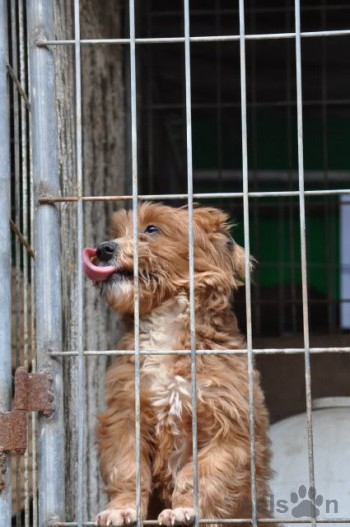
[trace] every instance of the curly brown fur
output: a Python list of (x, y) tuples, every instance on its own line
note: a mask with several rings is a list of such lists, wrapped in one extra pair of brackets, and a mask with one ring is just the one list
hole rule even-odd
[[(201, 518), (249, 518), (251, 514), (251, 485), (249, 423), (249, 400), (246, 355), (197, 355), (199, 513)], [(172, 522), (190, 523), (193, 518), (192, 407), (191, 398), (191, 359), (189, 355), (141, 355), (141, 477), (142, 517), (146, 518), (150, 494), (157, 486), (167, 507), (159, 516), (159, 522), (169, 526)], [(146, 202), (139, 207), (139, 281), (140, 303), (140, 348), (155, 350), (190, 350), (189, 267), (188, 244), (188, 211)], [(245, 342), (238, 329), (236, 318), (230, 309), (232, 293), (242, 282), (244, 275), (244, 250), (231, 239), (227, 215), (220, 210), (205, 207), (194, 209), (194, 263), (196, 326), (196, 350), (225, 350), (245, 348)], [(135, 434), (134, 355), (118, 357), (107, 373), (107, 410), (99, 417), (98, 438), (102, 473), (110, 499), (106, 509), (97, 516), (97, 525), (122, 525), (135, 521)], [(270, 455), (267, 433), (268, 419), (258, 373), (254, 372), (255, 435), (256, 443), (256, 479), (259, 517), (268, 517), (267, 504)], [(133, 317), (133, 280), (113, 275), (101, 284), (104, 298), (114, 310), (124, 315), (127, 331), (120, 343), (120, 349), (134, 350)], [(113, 240), (119, 245), (111, 263), (124, 271), (133, 271), (132, 212), (120, 211), (114, 214), (112, 221)], [(148, 225), (153, 225), (159, 230), (151, 235), (144, 232)]]

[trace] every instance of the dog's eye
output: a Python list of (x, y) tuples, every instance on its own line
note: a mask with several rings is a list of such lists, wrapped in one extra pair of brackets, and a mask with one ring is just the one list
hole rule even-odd
[(152, 225), (148, 225), (144, 230), (144, 233), (153, 235), (154, 234), (158, 232), (158, 228), (156, 226)]

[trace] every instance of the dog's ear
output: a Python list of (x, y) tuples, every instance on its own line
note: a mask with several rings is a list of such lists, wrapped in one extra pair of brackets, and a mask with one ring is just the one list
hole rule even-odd
[(220, 232), (229, 233), (231, 226), (229, 222), (229, 216), (223, 211), (219, 209), (211, 207), (197, 207), (199, 208), (194, 208), (193, 213), (194, 222), (208, 233), (213, 233)]

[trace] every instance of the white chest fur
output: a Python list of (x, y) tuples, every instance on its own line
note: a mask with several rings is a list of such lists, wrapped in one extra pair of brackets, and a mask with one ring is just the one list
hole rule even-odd
[[(148, 355), (143, 362), (141, 372), (142, 380), (147, 386), (151, 399), (151, 403), (155, 410), (157, 418), (156, 433), (159, 437), (165, 428), (170, 431), (173, 437), (173, 447), (168, 457), (168, 470), (174, 477), (183, 464), (188, 454), (189, 442), (182, 430), (182, 423), (184, 408), (190, 408), (191, 396), (191, 382), (183, 377), (175, 374), (174, 367), (177, 359), (176, 355)], [(176, 349), (176, 344), (180, 325), (178, 321), (188, 304), (186, 297), (180, 297), (156, 310), (140, 321), (140, 349), (161, 350), (169, 350)]]
[[(190, 396), (191, 387), (189, 381), (175, 373), (175, 366), (178, 356), (165, 353), (163, 354), (151, 354), (145, 357), (142, 366), (142, 377), (152, 395), (152, 405), (156, 407), (163, 423), (164, 419), (163, 414), (169, 417), (173, 416), (181, 419), (183, 399)], [(181, 295), (156, 309), (140, 320), (140, 348), (144, 350), (165, 351), (170, 351), (177, 348), (178, 337), (181, 326), (179, 319), (188, 306), (187, 298)]]
[(154, 350), (167, 350), (176, 349), (176, 343), (178, 339), (181, 323), (181, 318), (183, 314), (188, 308), (188, 300), (183, 294), (165, 303), (140, 319), (140, 348)]
[(173, 366), (177, 356), (150, 356), (145, 359), (142, 369), (142, 377), (149, 385), (149, 391), (151, 399), (151, 403), (155, 410), (157, 421), (155, 432), (160, 441), (165, 429), (172, 434), (172, 446), (168, 454), (167, 461), (168, 470), (173, 479), (187, 461), (191, 442), (184, 432), (183, 423), (183, 415), (185, 411), (189, 411), (191, 404), (191, 382), (181, 376), (173, 374)]

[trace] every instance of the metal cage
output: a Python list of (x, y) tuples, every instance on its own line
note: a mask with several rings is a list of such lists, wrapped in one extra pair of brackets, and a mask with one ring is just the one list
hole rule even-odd
[[(312, 417), (312, 359), (324, 356), (345, 361), (337, 367), (349, 370), (350, 343), (347, 332), (349, 256), (346, 227), (349, 205), (349, 158), (333, 169), (330, 151), (333, 125), (329, 117), (333, 110), (349, 118), (349, 77), (342, 67), (349, 67), (350, 10), (346, 1), (292, 2), (244, 1), (178, 2), (107, 2), (102, 8), (93, 0), (13, 0), (0, 0), (0, 220), (1, 224), (0, 289), (0, 411), (12, 410), (13, 370), (23, 364), (31, 373), (44, 372), (53, 378), (56, 412), (49, 418), (31, 413), (25, 459), (0, 451), (0, 517), (2, 526), (93, 526), (92, 517), (104, 497), (99, 479), (92, 422), (103, 398), (102, 378), (90, 394), (88, 386), (96, 375), (102, 376), (109, 357), (131, 352), (112, 348), (119, 329), (111, 331), (111, 317), (95, 301), (83, 282), (81, 255), (86, 238), (98, 239), (113, 205), (133, 207), (135, 306), (135, 355), (136, 444), (140, 445), (140, 356), (155, 353), (189, 354), (191, 358), (193, 418), (192, 422), (195, 526), (219, 521), (198, 517), (196, 355), (223, 351), (195, 350), (193, 208), (196, 201), (212, 202), (235, 212), (242, 225), (241, 236), (245, 249), (245, 295), (237, 303), (248, 342), (245, 349), (224, 352), (247, 356), (249, 385), (252, 518), (219, 520), (229, 524), (275, 522), (280, 520), (258, 518), (255, 479), (253, 361), (294, 357), (301, 359), (304, 390), (301, 395), (307, 416), (309, 485), (315, 487)], [(139, 335), (137, 206), (140, 200), (157, 200), (188, 205), (191, 333), (191, 350), (140, 350)], [(266, 122), (276, 117), (286, 123), (283, 142), (284, 167), (264, 168), (259, 147)], [(325, 218), (322, 232), (327, 240), (323, 263), (308, 260), (308, 221), (314, 206)], [(265, 87), (258, 91), (272, 47), (259, 56), (261, 47), (275, 43), (279, 46), (278, 59), (286, 77), (283, 98), (264, 77)], [(267, 210), (277, 211), (268, 225), (275, 224), (279, 255), (267, 263), (259, 252), (260, 223)], [(308, 129), (305, 142), (305, 113), (311, 109), (319, 109), (321, 132), (317, 150), (322, 166), (315, 171), (303, 155), (315, 127)], [(265, 297), (262, 275), (258, 271), (253, 285), (250, 268), (251, 253), (257, 255), (263, 270), (269, 265), (275, 275), (270, 297)], [(283, 523), (350, 524), (350, 518), (283, 519)], [(140, 448), (136, 449), (136, 495), (137, 525), (141, 526)], [(326, 275), (322, 295), (313, 294), (307, 272)], [(316, 62), (320, 70), (320, 93), (317, 98), (311, 89), (318, 81), (309, 73)], [(215, 149), (215, 161), (202, 161), (206, 140)], [(266, 329), (265, 309), (276, 314), (276, 324), (269, 334)], [(208, 56), (216, 66), (212, 77), (202, 78)], [(340, 395), (348, 395), (348, 382), (339, 382)], [(341, 43), (336, 47), (337, 59), (327, 43), (335, 40)], [(318, 57), (312, 47), (303, 54), (309, 43), (319, 42)], [(310, 320), (324, 320), (310, 334)], [(279, 407), (272, 413), (274, 421), (286, 413)], [(106, 319), (94, 326), (94, 310)], [(236, 157), (232, 162), (229, 141), (236, 145)], [(335, 88), (344, 76), (344, 91)], [(228, 73), (228, 66), (237, 66), (235, 73)], [(96, 83), (98, 95), (88, 90)], [(339, 228), (334, 243), (334, 221)], [(261, 121), (259, 108), (268, 113)], [(233, 139), (231, 127), (240, 131)], [(326, 307), (320, 316), (316, 306)], [(96, 146), (101, 154), (90, 154)]]

